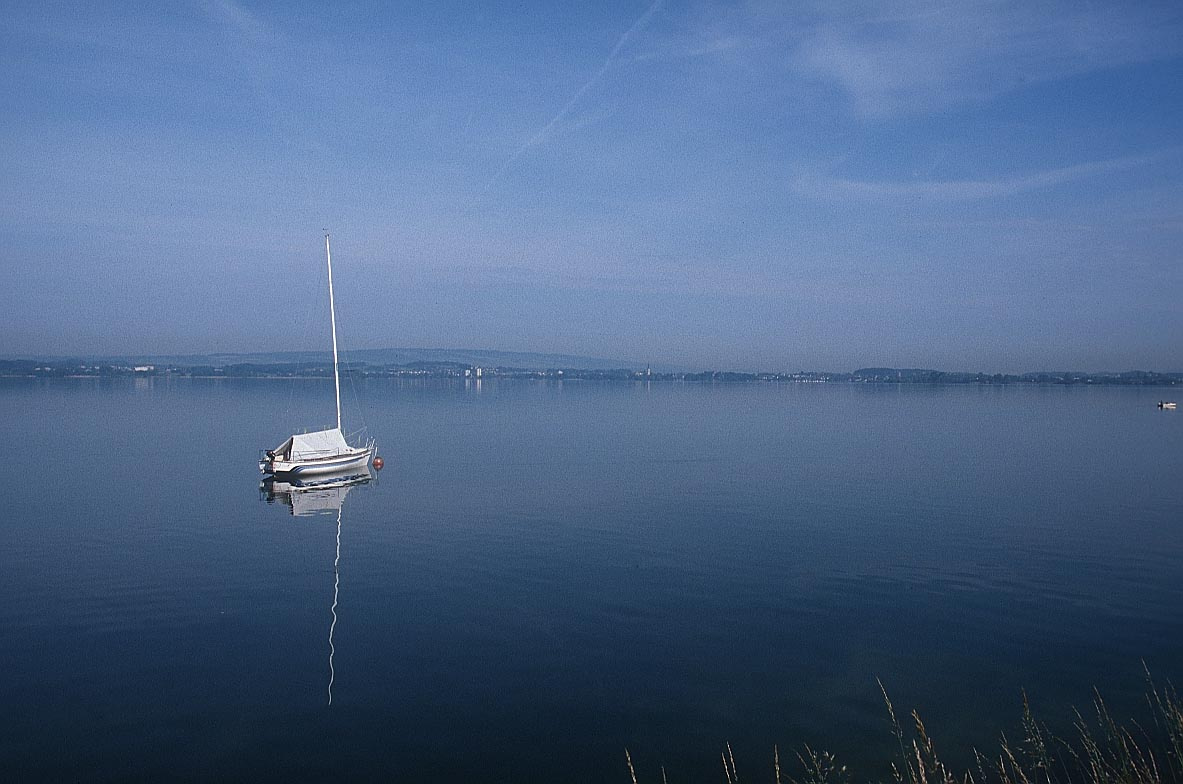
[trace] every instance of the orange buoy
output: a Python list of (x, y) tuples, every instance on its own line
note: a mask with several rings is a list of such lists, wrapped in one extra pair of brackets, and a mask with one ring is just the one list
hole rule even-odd
[(383, 458), (379, 457), (375, 457), (373, 460), (373, 466), (376, 470), (380, 470), (384, 467), (384, 462)]

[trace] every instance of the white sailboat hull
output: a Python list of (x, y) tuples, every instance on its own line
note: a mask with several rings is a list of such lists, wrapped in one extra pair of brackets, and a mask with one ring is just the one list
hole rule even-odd
[(320, 474), (337, 473), (367, 467), (373, 454), (373, 443), (365, 447), (357, 448), (335, 455), (299, 460), (284, 459), (280, 457), (267, 457), (260, 461), (260, 469), (263, 473), (292, 476), (307, 476)]

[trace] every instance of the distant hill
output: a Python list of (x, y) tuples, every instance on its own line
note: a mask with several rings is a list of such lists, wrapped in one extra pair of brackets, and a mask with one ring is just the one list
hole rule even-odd
[[(657, 363), (646, 373), (646, 366), (635, 362), (572, 355), (461, 349), (420, 349), (390, 348), (344, 352), (341, 358), (345, 370), (360, 376), (467, 377), (471, 374), (485, 377), (571, 380), (676, 381), (716, 383), (767, 382), (906, 384), (973, 384), (996, 385), (1018, 384), (1183, 386), (1183, 373), (1147, 371), (1099, 372), (1075, 372), (1045, 371), (1016, 374), (989, 373), (910, 368), (866, 367), (849, 373), (812, 371), (784, 372), (692, 371)], [(0, 358), (0, 377), (36, 377), (160, 375), (237, 378), (246, 377), (332, 377), (331, 351), (292, 351), (177, 355), (146, 355)]]
[[(558, 368), (579, 368), (593, 370), (624, 369), (645, 370), (646, 363), (635, 360), (610, 359), (573, 355), (472, 349), (418, 348), (387, 348), (342, 351), (342, 362), (360, 362), (373, 365), (408, 365), (418, 363), (451, 363), (468, 366), (518, 368), (528, 370), (542, 370)], [(157, 354), (110, 356), (70, 356), (69, 359), (124, 365), (144, 364), (190, 366), (225, 366), (244, 363), (261, 364), (323, 363), (331, 362), (331, 351), (296, 351), (175, 355)], [(654, 372), (671, 372), (683, 369), (675, 366), (653, 364)], [(17, 357), (21, 359), (62, 359), (46, 357)]]

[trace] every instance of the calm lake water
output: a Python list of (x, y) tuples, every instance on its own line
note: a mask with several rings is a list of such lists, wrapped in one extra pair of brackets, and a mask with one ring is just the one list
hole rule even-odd
[(771, 749), (827, 748), (855, 768), (855, 780), (886, 779), (893, 742), (876, 677), (902, 712), (917, 707), (942, 749), (961, 762), (970, 748), (994, 749), (1000, 731), (1016, 734), (1023, 688), (1043, 719), (1067, 722), (1071, 705), (1087, 708), (1095, 685), (1121, 716), (1138, 712), (1145, 663), (1158, 679), (1183, 682), (1183, 412), (1159, 412), (1153, 404), (1168, 390), (1128, 388), (617, 384), (508, 382), (465, 384), (359, 381), (346, 407), (346, 430), (366, 422), (387, 464), (374, 481), (348, 490), (337, 514), (294, 516), (287, 504), (260, 493), (256, 457), (295, 430), (332, 423), (332, 386), (324, 381), (80, 380), (47, 382), (0, 379), (0, 431), (7, 448), (0, 545), (0, 770), (19, 779), (101, 780), (218, 779), (286, 781), (338, 776), (410, 780), (628, 782), (623, 749), (629, 747), (642, 780), (722, 781), (718, 752), (730, 741), (745, 781), (772, 781)]

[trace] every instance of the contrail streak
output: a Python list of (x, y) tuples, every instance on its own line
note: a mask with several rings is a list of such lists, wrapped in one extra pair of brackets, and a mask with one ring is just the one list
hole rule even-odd
[(578, 89), (554, 117), (530, 139), (519, 147), (506, 161), (486, 185), (486, 189), (494, 183), (529, 149), (543, 143), (553, 128), (567, 116), (584, 94), (601, 80), (616, 59), (623, 48), (636, 33), (644, 28), (661, 4), (662, 0), (655, 0), (652, 4), (621, 36), (601, 66), (593, 76)]

